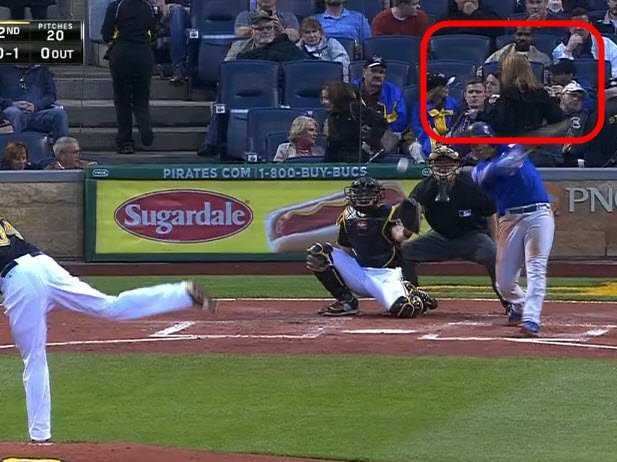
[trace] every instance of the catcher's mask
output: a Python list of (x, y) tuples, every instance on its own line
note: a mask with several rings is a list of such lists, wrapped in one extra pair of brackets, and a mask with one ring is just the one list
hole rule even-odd
[(345, 188), (344, 192), (347, 200), (351, 206), (360, 211), (364, 212), (380, 205), (384, 199), (384, 191), (383, 187), (378, 181), (370, 177), (366, 176), (355, 179), (352, 183), (350, 187)]
[(461, 165), (459, 153), (447, 146), (438, 144), (429, 156), (429, 165), (431, 169), (432, 175), (437, 181), (438, 185), (438, 193), (435, 199), (436, 202), (446, 202), (450, 201), (449, 192), (460, 169)]

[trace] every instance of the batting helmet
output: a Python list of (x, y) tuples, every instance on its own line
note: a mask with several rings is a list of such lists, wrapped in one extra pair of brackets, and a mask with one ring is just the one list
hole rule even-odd
[(345, 188), (345, 195), (350, 205), (359, 210), (375, 207), (381, 204), (384, 199), (384, 190), (382, 185), (375, 179), (371, 177), (366, 176), (354, 179), (350, 187)]
[(483, 122), (473, 122), (467, 129), (465, 133), (466, 137), (496, 137), (495, 133), (491, 127), (487, 123)]

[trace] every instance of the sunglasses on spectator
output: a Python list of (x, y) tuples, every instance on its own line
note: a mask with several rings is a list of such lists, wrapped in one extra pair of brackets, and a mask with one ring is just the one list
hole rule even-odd
[(270, 31), (274, 30), (274, 26), (270, 25), (268, 26), (263, 26), (255, 27), (254, 25), (253, 29), (259, 31)]

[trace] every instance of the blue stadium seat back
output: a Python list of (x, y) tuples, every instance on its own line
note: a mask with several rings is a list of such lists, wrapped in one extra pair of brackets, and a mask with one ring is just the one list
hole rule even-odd
[(200, 31), (200, 35), (227, 34), (234, 34), (234, 25), (236, 16), (242, 11), (249, 9), (249, 0), (192, 0), (191, 5), (191, 24)]
[(347, 52), (351, 62), (355, 59), (362, 59), (361, 52), (361, 48), (355, 40), (347, 37), (342, 37), (334, 35), (329, 35), (328, 37), (336, 39), (343, 46)]
[(403, 157), (410, 157), (400, 154), (385, 154), (378, 157), (374, 160), (373, 161), (374, 163), (387, 164), (397, 164), (399, 160)]
[(413, 84), (407, 86), (403, 88), (403, 94), (405, 101), (407, 110), (407, 114), (412, 114), (412, 110), (419, 102), (419, 89), (418, 85)]
[(595, 10), (604, 10), (605, 13), (607, 8), (606, 0), (588, 0), (588, 4), (589, 8), (590, 11)]
[(279, 132), (274, 132), (266, 134), (264, 159), (267, 161), (272, 161), (280, 144), (288, 142), (288, 131), (281, 131)]
[(229, 116), (226, 138), (226, 157), (243, 161), (246, 160), (246, 153), (248, 149), (247, 136), (247, 125), (248, 111), (244, 110), (231, 110)]
[(421, 2), (421, 9), (430, 15), (440, 19), (448, 14), (448, 0), (430, 0)]
[[(490, 62), (492, 63), (487, 63), (482, 66), (482, 78), (489, 74), (494, 73), (501, 72), (501, 66), (499, 62)], [(536, 62), (530, 62), (535, 78), (541, 83), (544, 83), (544, 64)]]
[[(575, 59), (574, 62), (576, 70), (575, 79), (582, 83), (590, 84), (592, 88), (597, 88), (597, 69), (598, 61), (591, 59)], [(604, 71), (606, 80), (610, 80), (612, 70), (610, 61), (605, 61)]]
[(485, 0), (481, 3), (484, 7), (496, 13), (499, 17), (503, 19), (510, 18), (514, 13), (516, 2), (516, 0)]
[(224, 62), (220, 65), (220, 92), (221, 102), (231, 109), (247, 109), (257, 107), (271, 107), (279, 105), (279, 92), (278, 88), (280, 67), (276, 62), (257, 60), (236, 60)]
[(267, 157), (266, 144), (266, 138), (269, 133), (288, 133), (294, 119), (299, 116), (304, 115), (304, 111), (296, 109), (270, 107), (272, 108), (258, 108), (249, 110), (247, 120), (247, 145), (250, 150), (257, 153), (261, 157)]
[(478, 64), (482, 64), (490, 54), (491, 48), (491, 39), (486, 36), (467, 34), (453, 34), (449, 35), (434, 36), (430, 40), (429, 50), (432, 58), (442, 60), (465, 60), (474, 62)]
[(373, 19), (383, 8), (381, 0), (347, 0), (345, 7), (350, 10), (354, 10), (363, 13), (367, 18), (370, 25)]
[(294, 163), (298, 164), (303, 163), (311, 163), (309, 164), (323, 163), (324, 161), (324, 156), (306, 156), (304, 157), (299, 157), (291, 158), (286, 161), (288, 163)]
[(277, 5), (277, 10), (279, 11), (290, 12), (295, 14), (300, 23), (304, 18), (314, 15), (314, 9), (312, 3), (308, 0), (278, 0)]
[(103, 39), (101, 34), (101, 30), (108, 6), (111, 2), (111, 0), (90, 0), (88, 3), (88, 34), (90, 41), (97, 43), (103, 43)]
[(291, 107), (320, 107), (320, 92), (325, 83), (329, 81), (342, 81), (343, 77), (342, 65), (338, 62), (334, 62), (315, 60), (305, 60), (286, 63), (283, 64), (284, 80), (284, 98), (285, 104)]
[(0, 152), (3, 152), (7, 144), (11, 142), (22, 142), (26, 144), (28, 151), (28, 159), (30, 163), (46, 166), (54, 160), (54, 156), (51, 147), (46, 141), (47, 133), (32, 131), (25, 131), (18, 134), (0, 134)]
[(601, 20), (605, 17), (606, 11), (606, 9), (602, 10), (596, 10), (588, 11), (587, 16), (588, 16), (590, 21), (592, 22), (596, 21)]
[(219, 40), (201, 39), (199, 43), (197, 74), (198, 83), (208, 86), (214, 86), (219, 82), (220, 76), (220, 66), (224, 61), (226, 55), (233, 40), (231, 39)]
[[(410, 66), (407, 63), (399, 61), (387, 61), (386, 75), (386, 79), (401, 88), (405, 86), (409, 83)], [(353, 81), (362, 79), (364, 66), (364, 61), (355, 61), (350, 64), (350, 80)]]
[(449, 94), (458, 100), (462, 98), (466, 82), (475, 77), (476, 69), (476, 64), (466, 61), (436, 60), (429, 62), (428, 69), (430, 73), (441, 73), (447, 76), (448, 78), (455, 77), (455, 81), (449, 86)]
[(402, 36), (393, 35), (389, 36), (383, 36), (373, 37), (365, 40), (363, 44), (363, 53), (365, 60), (373, 56), (378, 56), (386, 60), (402, 61), (407, 63), (411, 66), (415, 66), (418, 61), (420, 38), (411, 36)]
[(298, 111), (303, 115), (313, 118), (319, 122), (320, 126), (320, 131), (323, 131), (323, 126), (328, 115), (327, 110), (323, 107), (311, 107), (307, 108), (293, 108)]
[[(560, 38), (553, 34), (534, 33), (534, 46), (540, 51), (548, 55), (548, 57), (552, 59), (552, 52), (559, 42)], [(501, 35), (496, 38), (496, 44), (497, 50), (513, 42), (513, 34), (509, 34)]]

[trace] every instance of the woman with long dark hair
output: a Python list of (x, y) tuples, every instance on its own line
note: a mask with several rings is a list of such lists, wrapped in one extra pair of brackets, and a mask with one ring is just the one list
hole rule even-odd
[(518, 54), (509, 54), (502, 62), (502, 69), (500, 81), (500, 92), (499, 97), (490, 99), (484, 110), (478, 116), (477, 120), (485, 121), (491, 126), (498, 136), (524, 136), (526, 132), (538, 129), (544, 125), (558, 122), (564, 119), (565, 117), (558, 104), (551, 98), (541, 83), (537, 81), (527, 58)]

